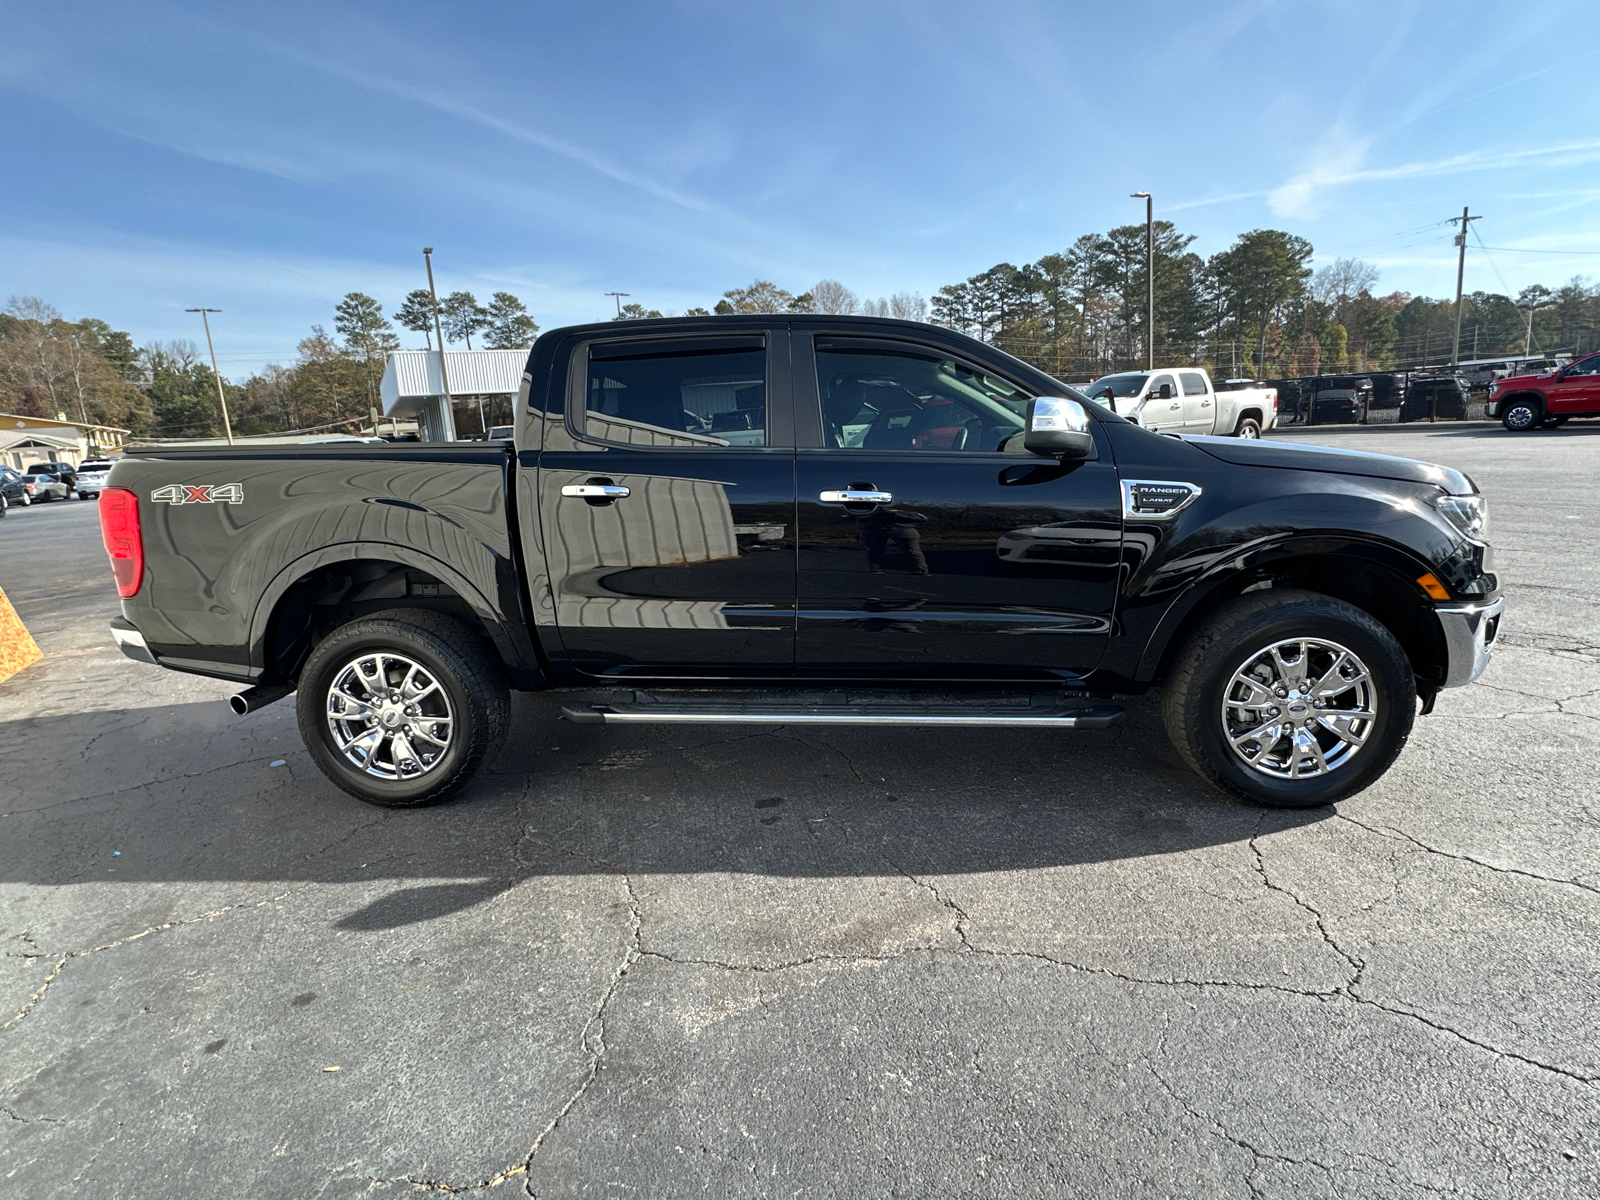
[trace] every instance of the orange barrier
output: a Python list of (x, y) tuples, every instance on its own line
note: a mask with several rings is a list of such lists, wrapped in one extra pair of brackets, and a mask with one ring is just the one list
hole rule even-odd
[(5, 595), (4, 591), (0, 588), (0, 683), (40, 660), (44, 656)]

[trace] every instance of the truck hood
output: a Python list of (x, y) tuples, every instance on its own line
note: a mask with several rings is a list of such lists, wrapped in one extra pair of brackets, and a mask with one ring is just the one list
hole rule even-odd
[(1552, 380), (1556, 374), (1553, 370), (1539, 373), (1504, 377), (1494, 381), (1492, 387), (1496, 390), (1502, 390), (1512, 387), (1533, 385), (1542, 382)]
[(1316, 471), (1373, 477), (1436, 486), (1453, 495), (1471, 495), (1478, 491), (1472, 480), (1463, 473), (1452, 468), (1416, 460), (1361, 451), (1275, 440), (1266, 441), (1199, 435), (1181, 435), (1183, 440), (1225, 462), (1244, 466)]

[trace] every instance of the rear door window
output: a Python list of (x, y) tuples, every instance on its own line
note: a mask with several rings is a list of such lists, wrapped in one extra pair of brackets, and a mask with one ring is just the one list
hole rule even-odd
[(768, 414), (767, 355), (760, 338), (708, 338), (659, 343), (612, 344), (590, 348), (581, 431), (586, 437), (607, 442), (680, 448), (767, 447)]
[(1204, 395), (1207, 391), (1205, 377), (1198, 372), (1183, 372), (1179, 374), (1183, 385), (1183, 394), (1187, 396)]

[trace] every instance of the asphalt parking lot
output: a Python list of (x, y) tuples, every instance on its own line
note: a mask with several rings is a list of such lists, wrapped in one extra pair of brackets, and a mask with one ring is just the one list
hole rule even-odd
[(47, 655), (0, 690), (0, 1191), (11, 1196), (388, 1196), (486, 1185), (563, 1196), (1569, 1197), (1600, 1194), (1600, 554), (1600, 426), (1514, 437), (1487, 426), (1286, 435), (1465, 468), (1487, 493), (1509, 602), (1499, 653), (1480, 685), (1443, 694), (1388, 777), (1335, 810), (1272, 814), (1223, 799), (1182, 767), (1147, 705), (1107, 733), (612, 729), (565, 725), (550, 697), (518, 696), (512, 743), (460, 800), (435, 809), (385, 813), (327, 784), (301, 748), (288, 702), (239, 719), (222, 703), (231, 686), (136, 665), (115, 652), (105, 628), (117, 608), (91, 502), (40, 505), (0, 520), (0, 580)]

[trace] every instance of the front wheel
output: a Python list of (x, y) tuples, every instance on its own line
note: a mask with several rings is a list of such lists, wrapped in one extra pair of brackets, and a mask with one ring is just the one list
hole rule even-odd
[(1417, 704), (1412, 667), (1402, 647), (1384, 626), (1354, 606), (1318, 593), (1279, 589), (1243, 595), (1218, 609), (1196, 629), (1178, 655), (1163, 692), (1162, 713), (1169, 736), (1181, 756), (1198, 773), (1223, 790), (1254, 803), (1278, 808), (1308, 808), (1334, 803), (1371, 785), (1389, 768), (1409, 737)]
[(1542, 407), (1535, 401), (1524, 399), (1516, 399), (1505, 403), (1502, 409), (1501, 418), (1504, 427), (1511, 432), (1525, 432), (1538, 428), (1543, 418)]
[(320, 769), (337, 786), (367, 802), (386, 807), (413, 807), (442, 800), (461, 790), (504, 738), (510, 717), (507, 684), (499, 664), (480, 640), (454, 619), (427, 609), (392, 609), (345, 625), (317, 644), (297, 683), (297, 716), (302, 739)]
[(1238, 424), (1234, 436), (1245, 439), (1258, 439), (1262, 436), (1259, 423), (1251, 418), (1244, 418)]

